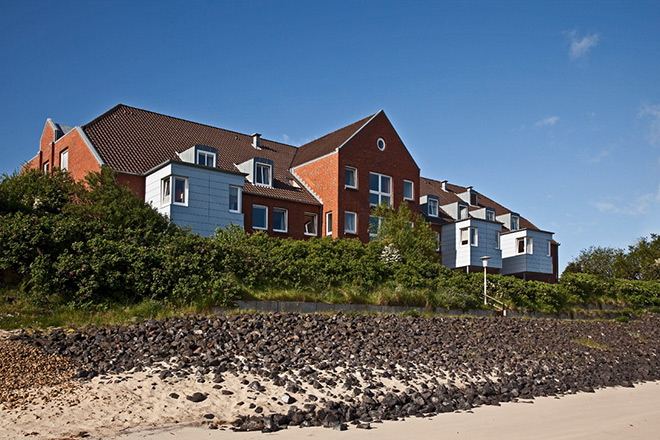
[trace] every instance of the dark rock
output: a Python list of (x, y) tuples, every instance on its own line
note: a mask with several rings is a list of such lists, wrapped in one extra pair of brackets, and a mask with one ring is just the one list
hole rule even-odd
[(207, 396), (204, 394), (197, 392), (196, 392), (191, 395), (192, 396), (187, 396), (186, 399), (188, 400), (196, 403), (199, 402), (206, 400)]

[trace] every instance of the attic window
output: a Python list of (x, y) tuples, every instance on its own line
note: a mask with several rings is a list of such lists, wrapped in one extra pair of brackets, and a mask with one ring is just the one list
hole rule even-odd
[(495, 221), (495, 212), (491, 210), (486, 210), (486, 220), (489, 221)]
[(385, 142), (383, 138), (379, 138), (377, 141), (377, 146), (380, 151), (384, 151), (386, 146)]
[(255, 166), (255, 172), (254, 183), (258, 185), (267, 186), (272, 186), (272, 167), (268, 164), (257, 163)]
[(428, 211), (428, 215), (432, 217), (438, 217), (438, 201), (434, 199), (428, 199), (427, 206)]
[(518, 230), (519, 228), (519, 217), (517, 216), (511, 216), (511, 226), (510, 230), (513, 231)]
[(202, 151), (197, 151), (197, 164), (204, 166), (215, 168), (216, 164), (216, 154), (212, 152)]
[(458, 219), (460, 220), (469, 218), (468, 217), (468, 210), (467, 206), (460, 205), (459, 208), (459, 212)]

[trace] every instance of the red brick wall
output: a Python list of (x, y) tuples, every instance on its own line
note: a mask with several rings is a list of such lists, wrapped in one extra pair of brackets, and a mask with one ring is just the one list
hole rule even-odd
[[(414, 202), (409, 202), (409, 208), (415, 213), (419, 212), (419, 168), (384, 113), (380, 113), (339, 151), (339, 202), (336, 231), (340, 232), (339, 237), (354, 237), (354, 234), (344, 234), (344, 211), (350, 211), (358, 213), (357, 236), (364, 242), (369, 241), (369, 173), (374, 172), (387, 175), (392, 177), (393, 192), (392, 197), (394, 208), (398, 208), (403, 199), (403, 180), (411, 180), (414, 184)], [(346, 166), (357, 167), (358, 181), (358, 189), (344, 189), (344, 171)], [(387, 143), (384, 151), (378, 150), (377, 141), (381, 137)]]
[(29, 166), (42, 168), (44, 163), (48, 160), (50, 171), (54, 167), (60, 167), (60, 156), (61, 152), (68, 149), (68, 169), (75, 180), (83, 180), (90, 171), (100, 171), (100, 165), (76, 129), (74, 129), (53, 143), (53, 139), (54, 133), (50, 124), (46, 123), (40, 142), (40, 155), (29, 163)]
[(303, 165), (295, 169), (295, 172), (316, 194), (323, 202), (323, 210), (320, 221), (320, 228), (323, 237), (325, 234), (325, 217), (327, 212), (333, 212), (332, 229), (333, 233), (333, 237), (337, 237), (338, 227), (338, 200), (339, 180), (343, 181), (343, 170), (340, 176), (338, 165), (338, 153), (327, 156)]
[[(242, 206), (244, 217), (244, 229), (249, 232), (255, 232), (252, 228), (252, 208), (253, 204), (264, 206), (268, 206), (268, 229), (265, 231), (269, 236), (283, 238), (291, 237), (295, 239), (306, 239), (311, 237), (304, 234), (305, 212), (318, 214), (317, 232), (321, 231), (320, 227), (321, 223), (321, 207), (297, 202), (264, 197), (250, 194), (243, 193), (242, 200)], [(288, 209), (287, 218), (288, 216), (287, 233), (273, 231), (273, 208)], [(317, 234), (317, 238), (323, 235)]]
[(145, 176), (140, 176), (122, 173), (117, 173), (117, 181), (129, 187), (133, 193), (137, 195), (141, 200), (145, 200)]

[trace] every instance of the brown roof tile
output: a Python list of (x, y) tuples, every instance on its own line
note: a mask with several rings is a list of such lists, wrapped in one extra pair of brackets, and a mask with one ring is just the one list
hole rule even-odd
[[(143, 174), (167, 160), (179, 160), (178, 154), (197, 144), (206, 145), (218, 149), (218, 168), (237, 172), (236, 165), (255, 157), (261, 157), (272, 160), (274, 164), (273, 188), (252, 185), (246, 182), (244, 192), (319, 205), (315, 197), (305, 189), (289, 171), (290, 166), (296, 152), (296, 147), (261, 138), (261, 149), (252, 148), (252, 136), (189, 121), (131, 107), (120, 104), (84, 126), (84, 131), (107, 165), (118, 171), (137, 174)], [(297, 182), (298, 188), (292, 183)]]
[(330, 153), (342, 145), (357, 132), (371, 119), (378, 113), (376, 113), (363, 119), (346, 126), (302, 146), (298, 148), (291, 166), (295, 167)]
[[(443, 191), (441, 182), (431, 179), (422, 177), (420, 180), (420, 196), (431, 194), (439, 197), (440, 206), (460, 201), (464, 201), (458, 195), (468, 190), (464, 187), (447, 183), (447, 191)], [(497, 216), (513, 212), (504, 207), (481, 193), (479, 193), (478, 200), (478, 206), (469, 208), (472, 210), (485, 207), (492, 208), (495, 210)], [(533, 223), (521, 216), (520, 219), (520, 225), (521, 229), (529, 229), (540, 230)]]

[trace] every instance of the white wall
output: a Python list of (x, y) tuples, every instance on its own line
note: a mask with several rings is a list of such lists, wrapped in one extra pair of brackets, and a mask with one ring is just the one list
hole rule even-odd
[[(468, 219), (443, 226), (441, 235), (442, 245), (442, 264), (449, 268), (456, 268), (470, 266), (477, 266), (481, 267), (483, 263), (480, 258), (484, 256), (490, 256), (491, 258), (488, 262), (488, 267), (498, 268), (502, 268), (502, 253), (496, 246), (496, 233), (501, 231), (501, 225), (494, 222), (483, 221), (478, 219)], [(461, 245), (460, 236), (460, 229), (472, 227), (477, 228), (478, 234), (478, 239), (477, 246), (467, 245)]]
[[(501, 236), (502, 250), (502, 256), (503, 260), (501, 274), (512, 274), (526, 272), (531, 272), (552, 274), (552, 257), (548, 255), (548, 240), (552, 240), (552, 233), (526, 229), (505, 233)], [(517, 239), (531, 237), (533, 240), (533, 253), (518, 254), (517, 249)]]

